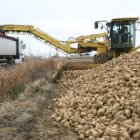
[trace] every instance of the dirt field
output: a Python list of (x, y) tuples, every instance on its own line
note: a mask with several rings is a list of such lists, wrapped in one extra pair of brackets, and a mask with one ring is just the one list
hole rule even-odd
[[(139, 73), (140, 65), (140, 57), (139, 53), (130, 54), (132, 55), (126, 54), (121, 56), (101, 66), (92, 70), (78, 70), (72, 71), (70, 70), (62, 72), (62, 78), (56, 80), (57, 84), (52, 83), (45, 79), (39, 79), (27, 85), (24, 92), (14, 101), (6, 101), (0, 103), (0, 140), (78, 140), (79, 138), (85, 140), (95, 140), (93, 139), (102, 140), (140, 140), (140, 104), (139, 100), (140, 82), (140, 77)], [(48, 73), (49, 77), (52, 74)]]
[(51, 118), (54, 109), (53, 106), (53, 98), (58, 97), (61, 93), (63, 94), (67, 89), (63, 86), (50, 83), (49, 83), (44, 79), (40, 79), (36, 81), (27, 86), (25, 93), (20, 95), (18, 99), (14, 101), (6, 101), (0, 104), (0, 139), (3, 140), (76, 140), (78, 139), (77, 135), (70, 130), (63, 127), (58, 123)]
[[(53, 100), (62, 94), (66, 93), (67, 88), (70, 86), (66, 86), (62, 81), (61, 84), (56, 84), (48, 82), (46, 79), (39, 79), (35, 81), (29, 84), (25, 89), (24, 93), (20, 94), (18, 98), (17, 99), (13, 101), (9, 100), (9, 101), (0, 102), (0, 140), (78, 140), (78, 135), (73, 132), (69, 129), (63, 127), (50, 116), (54, 113), (54, 102)], [(55, 60), (56, 63), (60, 61), (61, 60)], [(50, 73), (47, 74), (51, 75)]]

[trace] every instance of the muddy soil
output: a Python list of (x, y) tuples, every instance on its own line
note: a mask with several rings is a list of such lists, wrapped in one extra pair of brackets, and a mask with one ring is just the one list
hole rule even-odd
[(54, 102), (53, 99), (59, 96), (64, 93), (67, 89), (64, 86), (50, 83), (44, 79), (39, 79), (34, 82), (29, 84), (26, 89), (24, 93), (23, 93), (14, 101), (7, 101), (0, 103), (0, 140), (78, 140), (78, 136), (75, 133), (68, 129), (63, 127), (53, 119), (51, 117), (52, 114), (54, 109), (53, 106)]

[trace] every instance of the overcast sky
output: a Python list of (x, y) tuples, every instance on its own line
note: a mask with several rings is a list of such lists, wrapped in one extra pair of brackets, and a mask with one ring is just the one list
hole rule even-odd
[[(71, 36), (76, 37), (81, 35), (94, 34), (100, 31), (94, 30), (93, 25), (94, 21), (99, 20), (106, 20), (110, 21), (112, 18), (125, 17), (132, 17), (130, 16), (139, 17), (140, 15), (140, 0), (10, 0), (0, 0), (0, 14), (1, 12), (0, 20), (0, 24), (28, 24), (33, 25), (38, 27), (42, 30), (54, 37), (60, 40), (67, 40)], [(35, 38), (28, 36), (22, 37), (24, 36), (18, 36), (26, 43), (29, 48), (30, 46), (29, 53), (31, 52), (35, 55), (49, 55), (54, 52), (51, 48), (39, 41), (34, 39)], [(137, 44), (140, 43), (140, 38), (139, 41), (140, 35), (138, 32), (137, 39)]]

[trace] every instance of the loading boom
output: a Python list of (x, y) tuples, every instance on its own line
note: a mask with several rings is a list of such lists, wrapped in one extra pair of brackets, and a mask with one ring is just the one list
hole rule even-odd
[(1, 27), (1, 31), (5, 33), (8, 32), (12, 31), (13, 32), (22, 32), (31, 34), (38, 38), (42, 40), (46, 43), (48, 43), (65, 52), (70, 54), (77, 53), (81, 53), (85, 52), (85, 49), (79, 49), (71, 48), (68, 42), (68, 44), (63, 43), (60, 41), (51, 36), (37, 28), (33, 26), (29, 25), (4, 25), (2, 26)]

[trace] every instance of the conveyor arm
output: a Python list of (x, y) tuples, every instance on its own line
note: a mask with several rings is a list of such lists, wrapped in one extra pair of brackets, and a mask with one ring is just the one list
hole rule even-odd
[(29, 25), (5, 25), (1, 26), (2, 33), (3, 32), (10, 32), (8, 31), (17, 32), (23, 32), (32, 34), (36, 37), (44, 41), (44, 42), (48, 42), (49, 43), (57, 48), (58, 48), (63, 51), (70, 54), (75, 53), (81, 53), (85, 52), (85, 49), (79, 49), (71, 48), (69, 44), (65, 44), (63, 43), (51, 36), (37, 28), (33, 26)]

